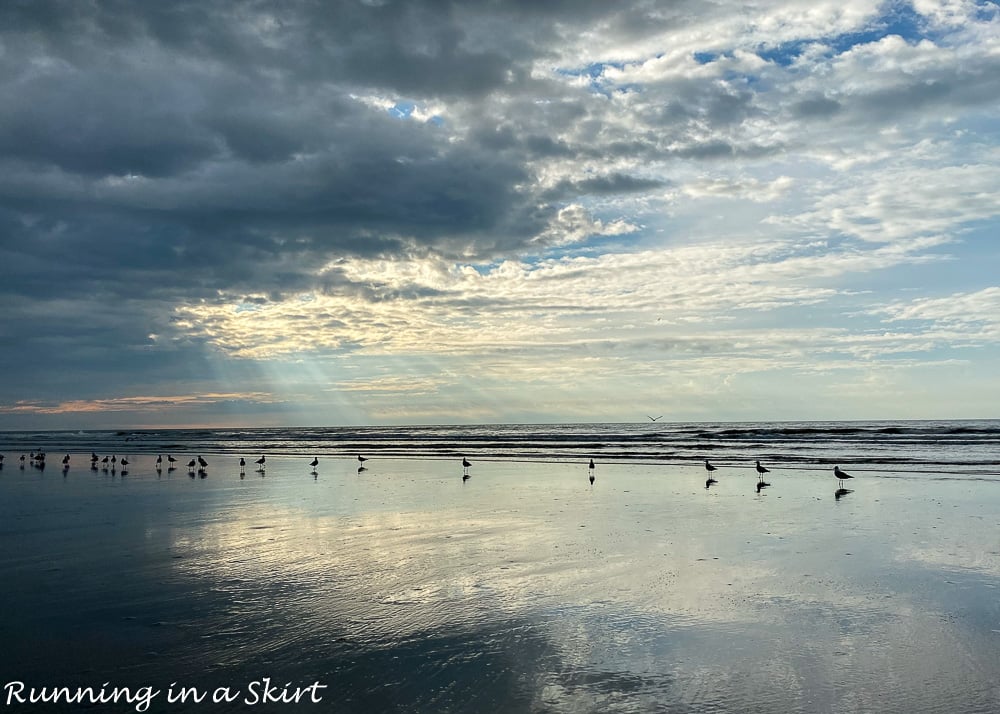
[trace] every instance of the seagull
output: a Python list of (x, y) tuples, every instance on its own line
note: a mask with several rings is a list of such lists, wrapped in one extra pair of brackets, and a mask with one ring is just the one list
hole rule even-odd
[(318, 466), (319, 460), (318, 462), (318, 458), (314, 457), (314, 458), (310, 464), (310, 465), (313, 469), (315, 471)]
[(126, 470), (129, 463), (129, 461), (124, 457), (120, 460), (120, 464), (122, 468), (124, 474)]
[(240, 468), (240, 472), (241, 474), (245, 473), (245, 468), (246, 462), (244, 457), (241, 457), (239, 461)]
[(263, 471), (265, 466), (266, 459), (264, 455), (263, 455), (255, 462), (258, 466), (258, 471)]
[(199, 455), (197, 458), (198, 462), (202, 469), (206, 469), (208, 464), (206, 460), (203, 459), (203, 457)]
[(760, 480), (763, 481), (764, 474), (769, 472), (769, 469), (761, 465), (759, 459), (756, 463), (756, 470), (759, 475)]
[(104, 464), (105, 469), (107, 466), (109, 461), (109, 457), (108, 456), (104, 456), (102, 460), (101, 458), (101, 463)]
[(157, 459), (156, 460), (156, 468), (159, 470), (161, 467), (163, 459), (162, 460), (162, 455), (158, 455)]
[(662, 418), (662, 415), (655, 417), (647, 415), (648, 418), (653, 422), (655, 422)]
[(464, 469), (463, 476), (463, 481), (469, 478), (468, 470), (471, 465), (467, 458), (463, 457), (462, 464)]
[(187, 465), (189, 469), (189, 470), (193, 471), (197, 462), (193, 459), (191, 459), (188, 463)]
[(63, 465), (68, 467), (70, 460), (70, 456), (71, 455), (67, 454), (63, 457), (62, 461)]
[(369, 459), (360, 455), (358, 455), (357, 458), (358, 462), (362, 464)]
[(173, 456), (168, 454), (168, 455), (167, 459), (170, 466), (172, 467), (175, 462), (177, 461)]
[(705, 463), (705, 470), (711, 473), (718, 469), (713, 465), (706, 459), (704, 463)]
[(594, 470), (595, 468), (595, 463), (593, 459), (591, 457), (589, 464), (589, 468), (590, 470)]
[(843, 486), (844, 480), (854, 478), (851, 475), (841, 470), (838, 466), (834, 466), (834, 476), (840, 480), (840, 485)]

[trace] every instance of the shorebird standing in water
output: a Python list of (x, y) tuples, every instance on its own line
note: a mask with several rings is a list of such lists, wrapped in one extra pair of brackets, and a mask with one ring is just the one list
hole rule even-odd
[(163, 460), (162, 455), (158, 455), (157, 460), (156, 458), (155, 466), (156, 470), (160, 470), (162, 467), (162, 462)]
[(262, 473), (265, 469), (266, 457), (263, 455), (255, 462), (258, 466), (257, 471)]
[(315, 473), (319, 463), (318, 458), (314, 457), (314, 458), (310, 464), (313, 470), (313, 473)]
[(240, 474), (243, 475), (245, 474), (245, 468), (246, 462), (244, 457), (240, 457), (239, 463), (240, 469)]
[(718, 469), (713, 465), (706, 459), (704, 462), (706, 471), (708, 471), (710, 475), (705, 484), (706, 490), (718, 482), (711, 474)]
[(759, 481), (763, 482), (764, 474), (769, 472), (769, 469), (761, 465), (760, 461), (758, 460), (755, 467), (757, 472), (759, 476)]
[(843, 488), (845, 479), (851, 479), (854, 477), (849, 474), (841, 470), (838, 466), (834, 466), (834, 475), (839, 481), (839, 485)]
[(467, 458), (463, 457), (462, 463), (463, 467), (463, 481), (469, 479), (469, 473), (468, 468), (472, 465)]
[(595, 481), (595, 470), (596, 466), (594, 460), (591, 458), (589, 462), (589, 481), (592, 486)]

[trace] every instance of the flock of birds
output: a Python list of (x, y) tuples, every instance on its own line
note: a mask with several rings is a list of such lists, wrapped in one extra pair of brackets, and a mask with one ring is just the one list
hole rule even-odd
[[(838, 479), (838, 488), (834, 496), (838, 499), (852, 491), (844, 487), (846, 481), (855, 477), (840, 469), (839, 465), (833, 468), (834, 477)], [(756, 488), (758, 494), (762, 489), (772, 485), (764, 480), (764, 474), (770, 473), (770, 468), (764, 467), (758, 459), (755, 463), (755, 469), (758, 475), (758, 480)], [(709, 489), (718, 482), (712, 474), (719, 469), (706, 459), (704, 462), (705, 468), (709, 475), (705, 483), (705, 488)], [(591, 468), (593, 468), (593, 461), (591, 461)], [(593, 476), (591, 476), (591, 483), (593, 483)]]
[[(96, 471), (100, 468), (114, 473), (120, 465), (122, 475), (127, 475), (129, 462), (125, 456), (119, 459), (114, 455), (101, 458), (95, 453), (91, 452), (91, 470)], [(208, 462), (199, 454), (187, 462), (188, 472), (192, 477), (196, 474), (203, 478), (207, 476)], [(851, 491), (845, 488), (846, 481), (854, 477), (835, 466), (833, 470), (834, 477), (838, 479), (838, 490), (834, 493), (838, 499)], [(757, 460), (754, 467), (759, 477), (756, 488), (758, 493), (764, 488), (770, 486), (763, 476), (771, 471)], [(719, 469), (706, 459), (703, 463), (709, 475), (705, 483), (706, 490), (718, 483), (713, 474)], [(30, 463), (37, 468), (45, 469), (45, 452), (30, 453)], [(589, 481), (592, 487), (596, 479), (595, 473), (596, 467), (595, 460), (591, 458), (588, 465)], [(473, 464), (464, 456), (462, 460), (464, 482), (470, 478), (470, 468)], [(258, 473), (265, 473), (267, 456), (263, 455), (255, 461)], [(168, 471), (174, 471), (179, 460), (168, 453), (166, 460)], [(315, 456), (310, 463), (312, 476), (318, 476), (319, 459)], [(358, 455), (358, 474), (366, 471), (365, 463), (369, 458)], [(70, 467), (71, 456), (67, 454), (62, 459), (63, 471), (67, 472)], [(245, 475), (246, 461), (245, 457), (239, 457), (240, 477)], [(158, 455), (155, 462), (157, 473), (162, 470), (164, 460), (162, 455)], [(25, 468), (26, 455), (22, 454), (20, 458), (20, 468)], [(3, 467), (4, 455), (0, 453), (0, 468)]]

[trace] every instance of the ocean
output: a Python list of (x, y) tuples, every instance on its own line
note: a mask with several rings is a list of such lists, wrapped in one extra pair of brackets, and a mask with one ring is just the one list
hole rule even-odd
[(140, 454), (194, 453), (198, 454), (333, 457), (361, 454), (386, 458), (463, 458), (556, 462), (589, 460), (682, 464), (705, 459), (733, 465), (761, 460), (802, 469), (829, 469), (835, 464), (903, 472), (991, 476), (1000, 474), (1000, 420), (965, 420), (959, 421), (684, 423), (665, 422), (526, 425), (510, 424), (443, 426), (330, 427), (68, 431), (0, 431), (0, 452), (19, 453), (38, 451), (57, 453)]
[[(797, 712), (994, 712), (1000, 710), (1000, 421), (818, 423), (502, 425), (415, 427), (0, 432), (0, 642), (0, 700), (5, 711), (226, 712)], [(90, 466), (90, 453), (116, 456), (117, 464)], [(834, 464), (854, 475), (845, 485), (833, 476)], [(48, 453), (44, 469), (26, 457), (39, 450)], [(171, 454), (177, 468), (155, 462)], [(208, 466), (187, 469), (201, 455)]]

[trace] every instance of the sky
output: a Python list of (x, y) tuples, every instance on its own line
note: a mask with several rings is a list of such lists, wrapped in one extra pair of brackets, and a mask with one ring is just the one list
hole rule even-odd
[(1000, 8), (994, 0), (552, 1), (318, 0), (170, 2), (11, 0), (0, 7), (0, 429), (589, 422), (799, 420), (996, 418), (1000, 412)]

